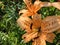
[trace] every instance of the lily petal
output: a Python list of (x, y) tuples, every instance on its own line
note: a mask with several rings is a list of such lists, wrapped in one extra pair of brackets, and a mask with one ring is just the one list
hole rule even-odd
[(35, 14), (40, 8), (41, 10), (42, 5), (41, 1), (38, 1), (38, 0), (34, 2), (34, 10)]
[(55, 2), (51, 4), (53, 5), (52, 6), (60, 10), (60, 2)]
[(33, 23), (33, 24), (32, 28), (39, 28), (41, 25), (41, 15), (37, 14), (35, 14), (32, 19)]
[(33, 32), (29, 34), (27, 33), (22, 36), (22, 37), (25, 43), (26, 43), (37, 37), (38, 32)]
[(44, 32), (50, 33), (56, 31), (60, 28), (60, 17), (59, 19), (60, 15), (59, 17), (57, 16), (50, 16), (46, 17), (46, 18), (42, 20), (41, 27), (41, 31)]
[(45, 37), (44, 34), (41, 34), (38, 38), (33, 41), (32, 45), (46, 45)]
[(48, 33), (46, 36), (46, 41), (51, 42), (49, 43), (53, 43), (54, 38), (55, 40), (56, 35), (53, 33)]
[(49, 2), (42, 2), (38, 0), (34, 2), (34, 9), (35, 7), (34, 11), (35, 13), (40, 9), (43, 7), (49, 7), (53, 5)]
[(31, 10), (32, 5), (31, 0), (23, 0), (27, 6), (28, 9), (30, 9), (28, 10), (32, 12), (32, 8)]
[(31, 27), (30, 26), (32, 22), (32, 20), (30, 18), (21, 16), (20, 17), (17, 21), (18, 25), (23, 29), (27, 29)]
[(42, 2), (43, 7), (49, 7), (53, 5), (49, 2)]

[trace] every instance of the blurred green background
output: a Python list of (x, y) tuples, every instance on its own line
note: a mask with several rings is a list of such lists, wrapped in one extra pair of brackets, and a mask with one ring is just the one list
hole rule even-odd
[[(20, 27), (19, 29), (19, 27), (16, 22), (16, 21), (19, 17), (19, 16), (18, 12), (23, 9), (27, 7), (26, 6), (24, 2), (22, 1), (24, 0), (0, 0), (0, 45), (31, 45), (31, 42), (27, 43), (28, 44), (23, 43), (23, 41), (21, 37), (25, 32), (26, 31), (22, 31)], [(38, 12), (40, 14), (42, 14), (42, 18), (46, 17), (46, 16), (59, 15), (60, 15), (60, 10), (57, 9), (53, 7), (45, 7), (41, 8)], [(56, 39), (55, 37), (54, 43), (51, 43), (47, 42), (47, 45), (60, 45), (60, 34), (56, 34), (55, 32), (56, 36)], [(40, 0), (42, 1), (55, 2), (58, 0)], [(35, 0), (33, 0), (33, 1), (34, 1)]]

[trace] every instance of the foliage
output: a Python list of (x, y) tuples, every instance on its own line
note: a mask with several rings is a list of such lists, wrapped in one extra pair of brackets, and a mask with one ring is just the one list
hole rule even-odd
[[(23, 33), (24, 35), (25, 31), (22, 31), (21, 28), (20, 29), (16, 22), (17, 18), (18, 20), (19, 14), (18, 15), (19, 10), (20, 10), (24, 8), (25, 8), (26, 5), (24, 4), (23, 0), (0, 0), (0, 45), (31, 45), (31, 42), (27, 43), (28, 44), (23, 43), (23, 41), (21, 37)], [(56, 14), (60, 15), (60, 10), (57, 9), (53, 7), (46, 7), (48, 8), (43, 7), (42, 9), (37, 12), (42, 14), (42, 18), (43, 18), (50, 15), (58, 15)], [(56, 34), (56, 39), (55, 37), (54, 43), (50, 44), (52, 43), (48, 43), (47, 41), (47, 45), (54, 45), (52, 44), (56, 45), (59, 45), (60, 39), (60, 34)], [(50, 0), (48, 1), (53, 2), (57, 0), (55, 0)], [(45, 0), (41, 0), (44, 1), (45, 1)], [(46, 0), (47, 2), (48, 0)]]

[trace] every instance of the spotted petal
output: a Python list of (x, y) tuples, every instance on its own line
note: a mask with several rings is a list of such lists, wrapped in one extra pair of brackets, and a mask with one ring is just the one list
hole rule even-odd
[(25, 43), (29, 42), (30, 41), (36, 37), (37, 37), (38, 32), (34, 32), (30, 33), (29, 34), (27, 33), (22, 36), (23, 39)]
[(54, 2), (53, 1), (52, 6), (60, 10), (60, 2)]
[(32, 45), (46, 45), (45, 36), (45, 34), (41, 33), (43, 34), (39, 34), (41, 35), (36, 39), (33, 41)]
[(54, 33), (50, 33), (46, 35), (46, 41), (47, 41), (51, 43), (53, 43), (54, 38), (55, 40), (56, 35)]
[(31, 26), (32, 20), (30, 18), (21, 16), (20, 17), (17, 21), (18, 25), (23, 29), (26, 29), (28, 33), (29, 30), (27, 29), (30, 29), (30, 24)]
[(33, 23), (32, 29), (33, 28), (40, 28), (41, 24), (41, 15), (37, 14), (35, 14), (32, 19)]
[(60, 28), (60, 16), (50, 16), (46, 17), (46, 18), (42, 20), (41, 27), (42, 32), (45, 32), (50, 33), (56, 31)]

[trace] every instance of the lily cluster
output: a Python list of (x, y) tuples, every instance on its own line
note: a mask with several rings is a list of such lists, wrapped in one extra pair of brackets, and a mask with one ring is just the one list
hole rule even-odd
[(20, 11), (19, 10), (19, 14), (23, 13), (22, 14), (18, 19), (17, 21), (18, 25), (23, 29), (21, 30), (25, 30), (26, 32), (22, 37), (25, 43), (26, 43), (32, 40), (32, 42), (33, 40), (32, 45), (46, 45), (46, 41), (51, 42), (49, 43), (53, 43), (53, 39), (54, 40), (56, 36), (53, 32), (57, 31), (59, 34), (60, 32), (59, 28), (60, 30), (60, 16), (47, 16), (47, 17), (43, 19), (41, 18), (41, 14), (38, 14), (37, 11), (43, 7), (48, 7), (52, 6), (60, 10), (60, 2), (52, 2), (54, 3), (48, 2), (42, 2), (38, 0), (36, 0), (33, 4), (32, 2), (31, 4), (32, 0), (23, 0), (25, 3), (27, 7), (27, 9), (24, 9)]

